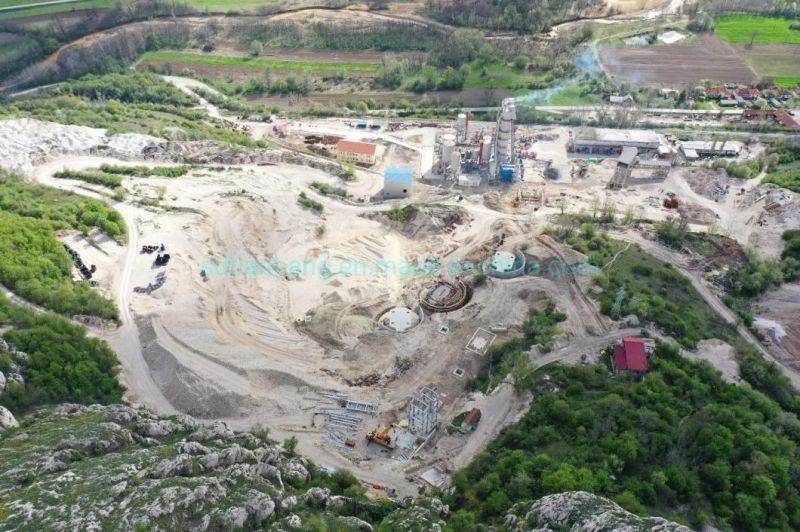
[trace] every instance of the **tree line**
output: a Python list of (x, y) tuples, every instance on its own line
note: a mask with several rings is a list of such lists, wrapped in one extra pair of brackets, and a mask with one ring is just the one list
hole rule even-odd
[(795, 472), (800, 454), (800, 420), (754, 389), (725, 382), (711, 364), (684, 359), (676, 345), (659, 341), (655, 356), (650, 359), (651, 369), (644, 377), (611, 375), (606, 364), (587, 366), (556, 366), (538, 371), (532, 389), (535, 398), (529, 411), (519, 423), (505, 430), (469, 467), (453, 475), (454, 492), (447, 499), (453, 512), (449, 525), (452, 530), (474, 530), (479, 523), (500, 524), (505, 510), (516, 503), (563, 491), (583, 490), (609, 497), (630, 511), (660, 515), (700, 529), (707, 524), (722, 529), (749, 530), (797, 530), (800, 526), (800, 478)]

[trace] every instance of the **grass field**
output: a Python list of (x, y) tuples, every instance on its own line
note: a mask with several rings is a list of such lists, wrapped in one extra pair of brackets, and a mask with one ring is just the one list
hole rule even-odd
[(581, 95), (581, 86), (576, 84), (565, 87), (563, 90), (556, 92), (546, 101), (546, 105), (565, 106), (574, 106), (591, 105), (597, 103), (597, 99), (590, 95)]
[[(66, 13), (75, 10), (81, 10), (103, 8), (111, 8), (114, 4), (113, 0), (82, 0), (82, 1), (60, 4), (0, 11), (0, 20), (6, 20), (43, 15), (62, 13)], [(17, 5), (21, 6), (38, 3), (33, 0), (0, 0), (0, 8), (13, 6)]]
[(800, 21), (790, 19), (744, 15), (729, 15), (716, 18), (715, 31), (723, 40), (732, 43), (749, 43), (753, 32), (757, 32), (754, 43), (773, 43), (800, 44), (800, 31), (790, 29), (791, 23)]
[(476, 62), (470, 65), (470, 72), (465, 81), (464, 88), (504, 88), (513, 89), (527, 86), (530, 83), (537, 80), (537, 78), (528, 74), (521, 73), (508, 65), (498, 63), (484, 66)]
[(800, 85), (800, 60), (795, 53), (783, 52), (756, 52), (745, 52), (744, 56), (747, 62), (760, 76), (772, 78), (779, 87), (794, 87)]
[[(118, 4), (124, 6), (130, 3), (130, 0), (80, 0), (73, 2), (43, 6), (25, 8), (26, 5), (35, 4), (49, 0), (0, 0), (0, 8), (19, 6), (19, 9), (7, 10), (0, 10), (0, 20), (6, 20), (43, 15), (65, 13), (72, 11), (92, 9), (109, 9)], [(184, 3), (203, 9), (207, 9), (217, 13), (224, 13), (230, 11), (254, 11), (255, 6), (275, 3), (278, 0), (239, 0), (232, 2), (225, 0), (180, 0)]]
[(189, 63), (251, 67), (255, 69), (265, 69), (269, 68), (280, 69), (318, 71), (348, 71), (377, 72), (380, 67), (378, 64), (358, 63), (315, 62), (301, 61), (287, 61), (268, 59), (240, 57), (205, 55), (167, 51), (146, 52), (142, 57), (143, 60), (171, 61)]

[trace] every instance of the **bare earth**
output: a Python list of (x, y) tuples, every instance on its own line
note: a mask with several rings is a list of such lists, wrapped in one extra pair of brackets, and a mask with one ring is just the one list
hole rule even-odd
[(602, 62), (609, 75), (626, 77), (638, 83), (662, 87), (682, 87), (698, 83), (704, 79), (726, 82), (752, 83), (759, 78), (734, 48), (723, 42), (716, 35), (698, 35), (699, 42), (695, 44), (681, 44), (650, 46), (603, 46), (600, 53)]

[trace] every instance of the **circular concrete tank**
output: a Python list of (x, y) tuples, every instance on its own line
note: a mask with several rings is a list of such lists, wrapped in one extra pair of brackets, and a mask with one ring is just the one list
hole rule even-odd
[(406, 307), (394, 307), (388, 311), (379, 318), (379, 324), (395, 332), (404, 332), (418, 325), (421, 320), (420, 315), (416, 312)]

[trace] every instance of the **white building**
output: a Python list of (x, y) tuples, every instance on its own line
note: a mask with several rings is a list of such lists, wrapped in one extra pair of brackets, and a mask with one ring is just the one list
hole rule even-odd
[(413, 170), (409, 168), (386, 168), (384, 175), (384, 187), (383, 194), (385, 199), (399, 198), (403, 198), (407, 197), (411, 194), (413, 182)]

